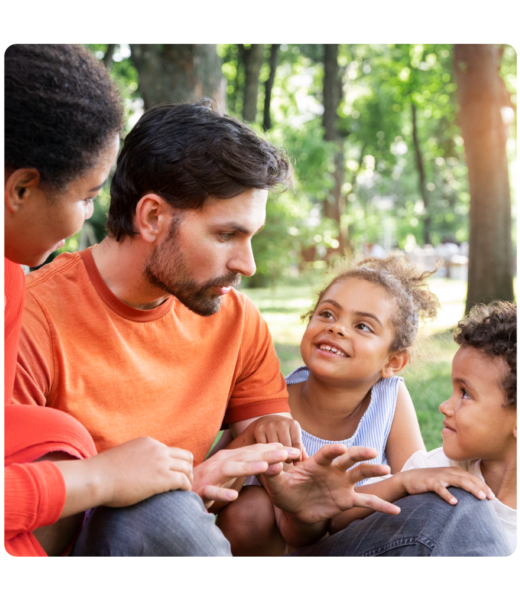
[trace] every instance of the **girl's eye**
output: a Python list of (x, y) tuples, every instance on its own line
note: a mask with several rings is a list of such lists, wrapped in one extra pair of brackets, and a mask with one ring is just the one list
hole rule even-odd
[(471, 395), (468, 393), (466, 389), (462, 388), (461, 387), (462, 399), (471, 399)]
[(87, 205), (88, 205), (94, 201), (96, 197), (92, 197), (94, 198), (88, 198), (83, 200), (83, 202)]
[(320, 312), (319, 311), (319, 316), (322, 317), (327, 318), (325, 319), (333, 318), (333, 314), (329, 311), (328, 310), (324, 310)]
[(219, 233), (219, 235), (222, 241), (228, 241), (234, 236), (234, 232), (230, 232), (232, 233)]
[(359, 323), (357, 327), (364, 331), (371, 332), (372, 332), (372, 330), (369, 326), (364, 323)]

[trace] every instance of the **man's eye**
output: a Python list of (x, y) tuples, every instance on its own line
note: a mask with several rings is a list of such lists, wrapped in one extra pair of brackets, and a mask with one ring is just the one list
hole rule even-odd
[(234, 232), (230, 232), (232, 233), (219, 233), (219, 235), (223, 242), (224, 241), (228, 241), (234, 236)]

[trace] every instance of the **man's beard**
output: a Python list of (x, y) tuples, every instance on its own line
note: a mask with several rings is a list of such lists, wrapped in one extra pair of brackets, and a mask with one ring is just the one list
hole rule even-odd
[(152, 285), (173, 295), (189, 309), (200, 316), (210, 316), (216, 313), (220, 308), (223, 297), (211, 291), (211, 287), (225, 287), (238, 285), (241, 277), (236, 273), (230, 273), (226, 276), (216, 277), (201, 284), (192, 279), (185, 257), (180, 249), (176, 244), (176, 235), (182, 218), (173, 218), (167, 237), (161, 245), (156, 247), (148, 260), (144, 270), (144, 275)]

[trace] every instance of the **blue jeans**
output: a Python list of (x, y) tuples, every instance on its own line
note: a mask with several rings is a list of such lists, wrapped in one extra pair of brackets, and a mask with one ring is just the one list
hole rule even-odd
[(179, 491), (172, 491), (154, 496), (130, 507), (120, 508), (98, 507), (92, 511), (71, 551), (70, 556), (231, 556), (230, 545), (220, 530), (214, 523), (214, 516), (207, 513), (199, 496), (193, 492)]
[[(315, 544), (298, 549), (290, 556), (505, 556), (510, 554), (497, 517), (487, 500), (480, 501), (468, 493), (458, 488), (450, 488), (450, 492), (458, 498), (458, 505), (452, 506), (433, 493), (409, 496), (397, 502), (402, 512), (395, 516), (376, 513), (363, 520), (355, 521), (346, 529)], [(214, 522), (214, 517), (206, 512), (200, 498), (192, 492), (175, 491), (161, 494), (127, 508), (97, 507), (87, 521), (71, 552), (71, 556), (231, 556), (229, 544)]]
[(355, 521), (346, 529), (315, 544), (298, 549), (289, 556), (506, 556), (510, 554), (498, 517), (487, 500), (478, 500), (472, 495), (458, 488), (449, 488), (451, 493), (458, 499), (458, 505), (452, 506), (435, 494), (430, 493), (406, 497), (395, 503), (401, 507), (401, 514), (393, 516), (375, 513), (363, 520)]

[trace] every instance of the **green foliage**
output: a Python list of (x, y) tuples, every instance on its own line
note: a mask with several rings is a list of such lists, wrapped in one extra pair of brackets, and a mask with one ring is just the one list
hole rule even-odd
[[(424, 219), (430, 216), (432, 244), (436, 245), (447, 237), (462, 242), (468, 240), (469, 194), (463, 144), (456, 118), (458, 108), (452, 64), (452, 46), (445, 44), (342, 44), (338, 58), (342, 95), (337, 117), (345, 160), (345, 176), (343, 188), (344, 209), (341, 224), (354, 251), (359, 251), (363, 242), (388, 243), (389, 231), (392, 248), (409, 249), (424, 242)], [(271, 195), (265, 229), (253, 241), (258, 270), (254, 285), (276, 282), (302, 266), (302, 249), (316, 247), (320, 259), (337, 244), (338, 228), (336, 223), (323, 218), (323, 202), (333, 189), (335, 143), (323, 140), (323, 46), (315, 44), (281, 44), (271, 102), (272, 128), (265, 136), (288, 154), (294, 167), (294, 187), (281, 195)], [(120, 88), (125, 103), (127, 132), (142, 112), (137, 73), (132, 64), (128, 45), (116, 45), (110, 72)], [(244, 74), (238, 44), (219, 44), (218, 49), (227, 86), (227, 111), (241, 119)], [(511, 162), (516, 154), (516, 52), (507, 44), (503, 49), (501, 71), (511, 106), (508, 151)], [(417, 113), (417, 135), (424, 163), (428, 201), (427, 211), (422, 201), (413, 138), (412, 103)], [(258, 96), (258, 123), (253, 125), (260, 133), (264, 99), (264, 84), (269, 74), (269, 47), (266, 43)], [(102, 236), (109, 201), (106, 189), (100, 197), (92, 223), (99, 240)], [(107, 50), (106, 43), (88, 46), (101, 61)], [(66, 243), (65, 251), (78, 243), (77, 239)]]

